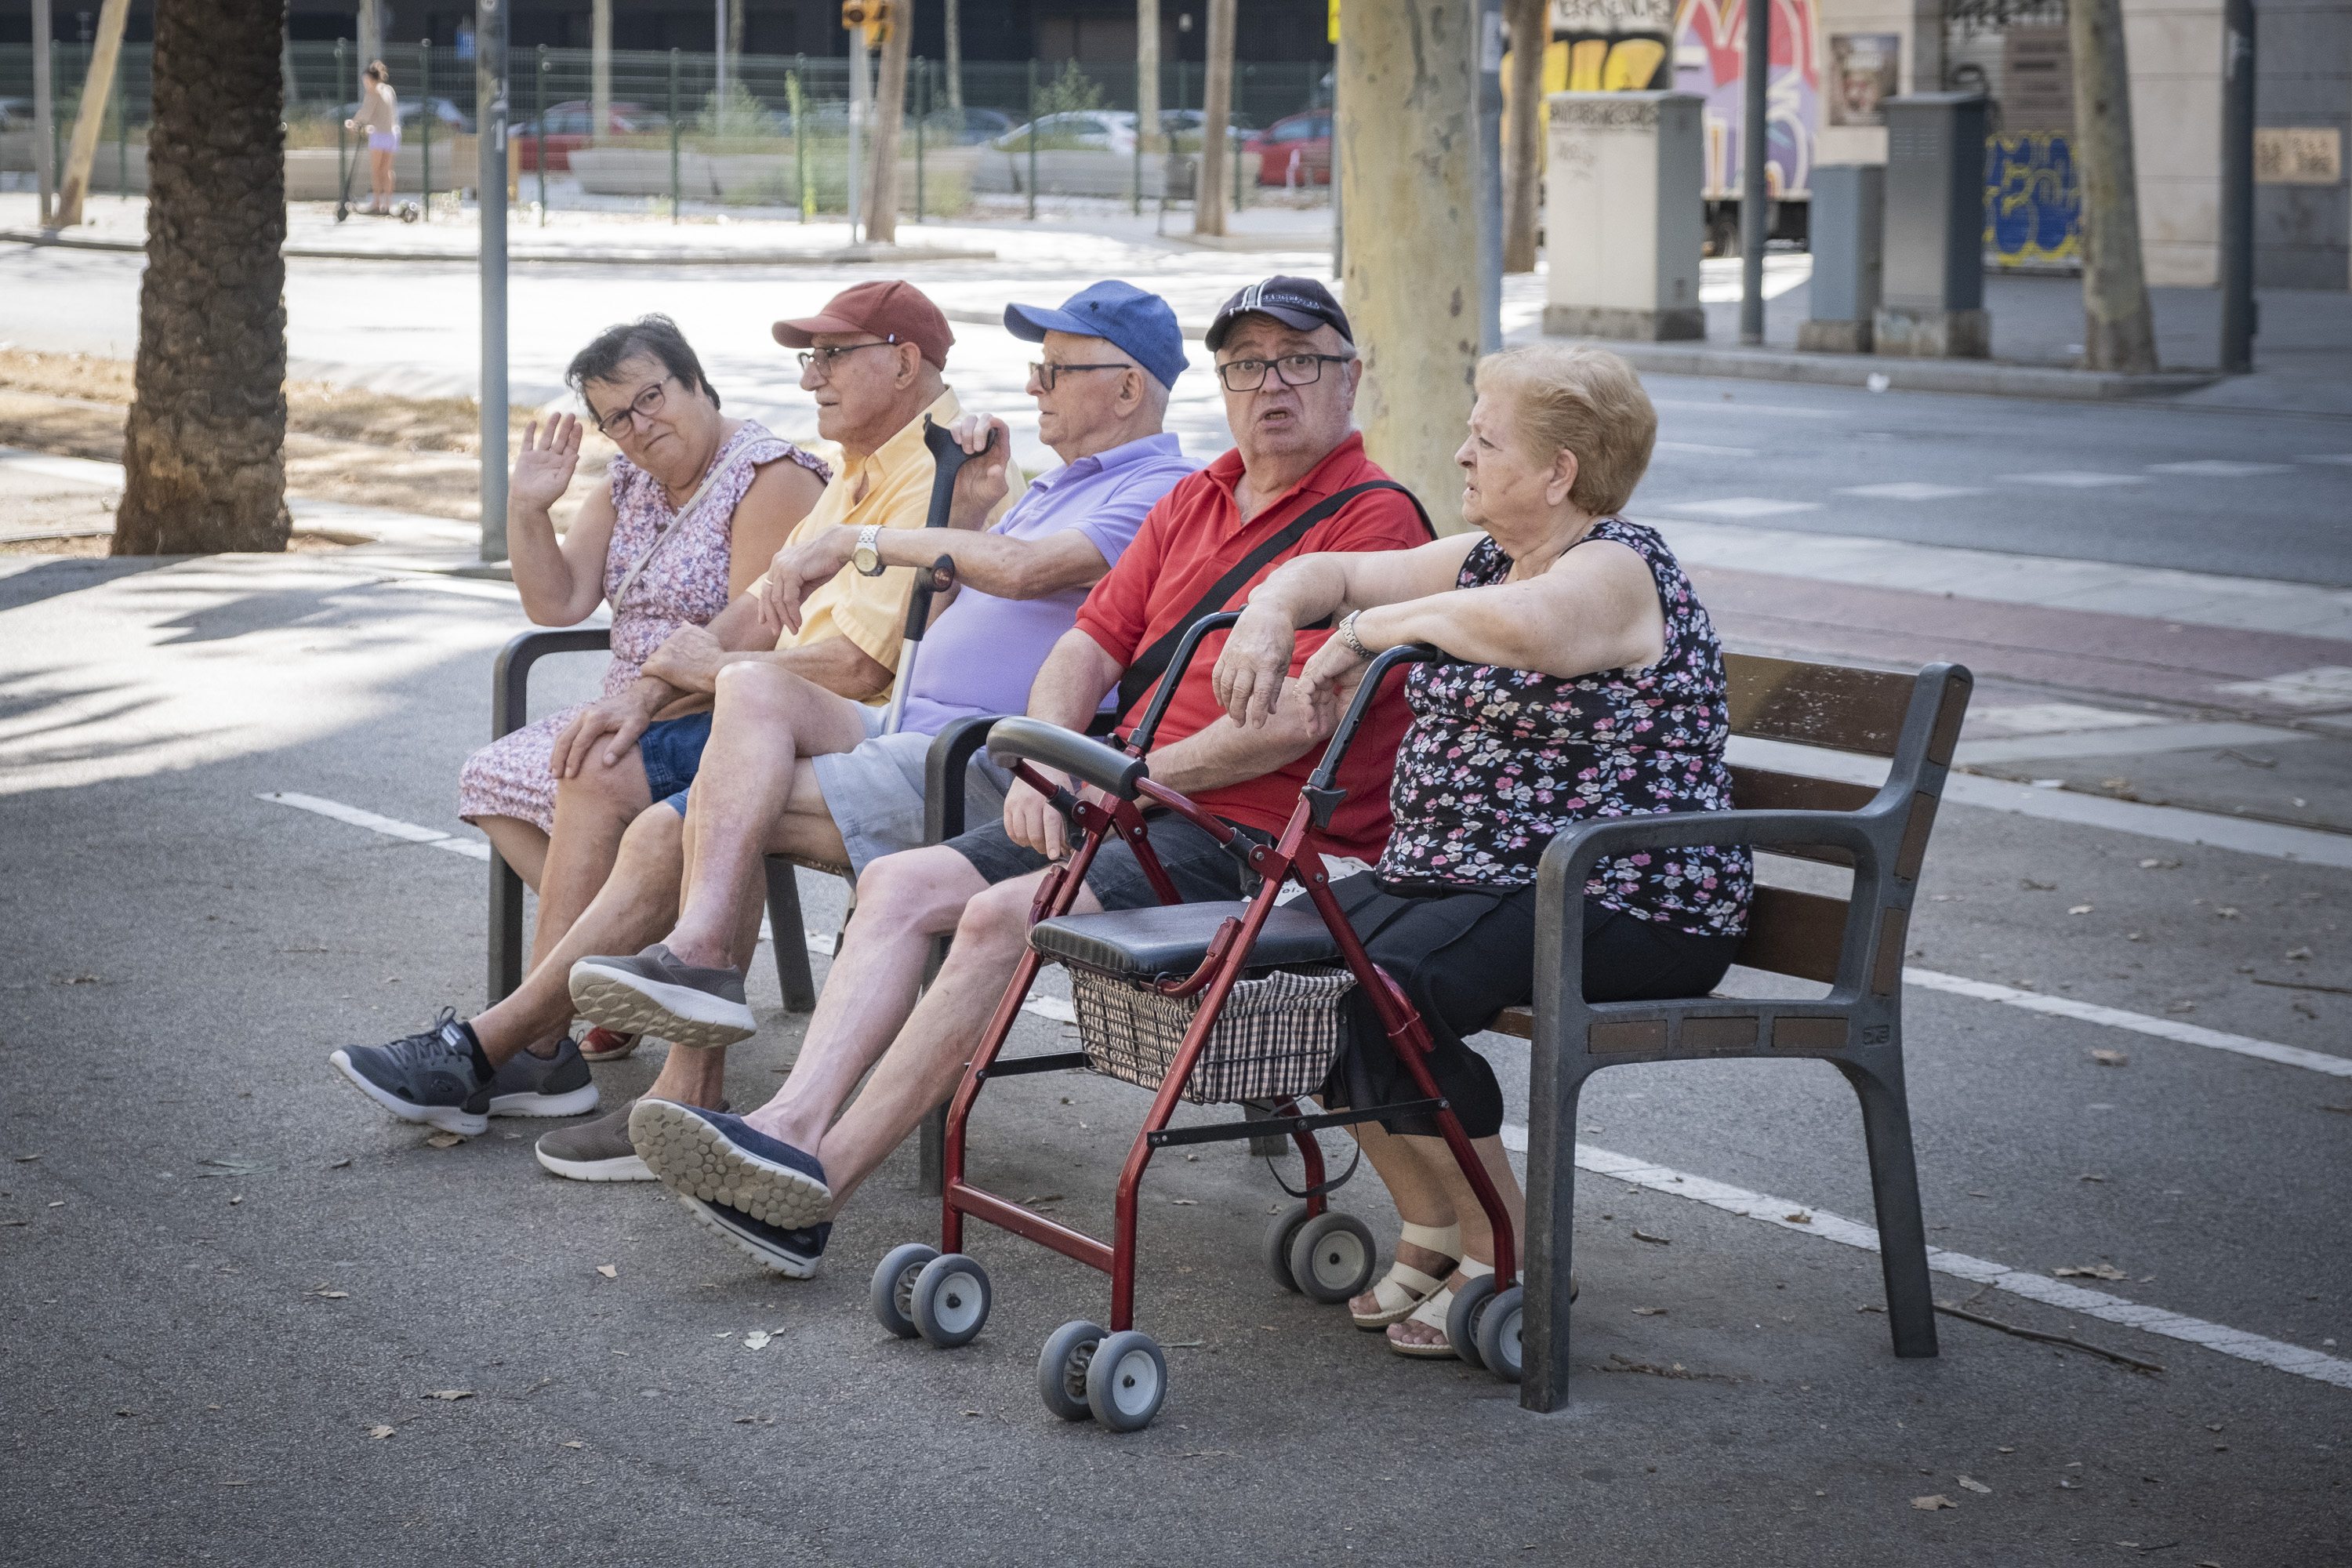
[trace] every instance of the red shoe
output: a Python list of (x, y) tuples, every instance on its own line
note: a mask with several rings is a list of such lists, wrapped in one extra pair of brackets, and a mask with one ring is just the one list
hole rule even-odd
[(586, 1060), (593, 1063), (616, 1060), (627, 1058), (636, 1047), (642, 1037), (633, 1034), (623, 1034), (599, 1026), (591, 1029), (579, 1042), (580, 1054)]

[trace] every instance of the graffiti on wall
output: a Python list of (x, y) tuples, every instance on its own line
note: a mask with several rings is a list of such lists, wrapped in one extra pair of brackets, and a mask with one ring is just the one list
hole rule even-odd
[(1997, 266), (2009, 267), (2078, 262), (2081, 192), (2073, 163), (2067, 133), (2037, 131), (1990, 136), (1987, 142), (1985, 255)]
[[(1675, 87), (1702, 97), (1706, 195), (1710, 199), (1737, 199), (1741, 183), (1742, 76), (1747, 0), (1683, 0), (1675, 35)], [(1774, 197), (1808, 195), (1821, 100), (1814, 0), (1767, 0), (1772, 7), (1767, 93), (1767, 181)]]

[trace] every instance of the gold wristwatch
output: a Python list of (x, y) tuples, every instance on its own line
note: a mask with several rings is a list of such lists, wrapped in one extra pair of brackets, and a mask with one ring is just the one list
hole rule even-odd
[(886, 568), (878, 554), (878, 543), (881, 531), (881, 524), (867, 524), (860, 528), (851, 556), (851, 563), (860, 574), (870, 577), (879, 576)]

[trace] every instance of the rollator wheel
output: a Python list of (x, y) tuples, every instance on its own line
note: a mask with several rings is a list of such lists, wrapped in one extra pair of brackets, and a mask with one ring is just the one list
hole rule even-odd
[(1168, 1385), (1163, 1351), (1150, 1335), (1131, 1330), (1108, 1335), (1097, 1344), (1087, 1373), (1087, 1405), (1097, 1422), (1108, 1429), (1122, 1432), (1139, 1430), (1149, 1425), (1159, 1412)]
[(1503, 1382), (1516, 1384), (1522, 1380), (1521, 1329), (1523, 1318), (1523, 1289), (1517, 1283), (1494, 1294), (1478, 1315), (1475, 1332), (1476, 1345), (1485, 1366)]
[(1274, 1216), (1265, 1234), (1263, 1255), (1266, 1268), (1276, 1282), (1286, 1290), (1297, 1291), (1301, 1287), (1290, 1266), (1292, 1245), (1300, 1230), (1310, 1218), (1307, 1202), (1300, 1201), (1284, 1209)]
[(924, 1268), (940, 1255), (935, 1247), (910, 1242), (891, 1250), (878, 1265), (871, 1280), (868, 1301), (876, 1320), (890, 1333), (904, 1340), (918, 1337), (919, 1331), (912, 1315), (912, 1294), (915, 1282)]
[(1477, 1340), (1478, 1324), (1485, 1309), (1496, 1293), (1494, 1277), (1490, 1274), (1469, 1279), (1456, 1292), (1448, 1310), (1446, 1328), (1448, 1341), (1459, 1358), (1475, 1368), (1486, 1366)]
[(917, 1277), (911, 1291), (910, 1315), (920, 1336), (940, 1349), (956, 1348), (971, 1342), (984, 1325), (992, 1298), (987, 1274), (975, 1260), (959, 1253), (932, 1258)]
[(1093, 1414), (1088, 1401), (1088, 1372), (1106, 1331), (1087, 1321), (1075, 1321), (1064, 1324), (1050, 1335), (1040, 1354), (1037, 1369), (1038, 1390), (1048, 1411), (1064, 1421), (1076, 1422), (1088, 1420)]
[(1354, 1215), (1328, 1211), (1301, 1226), (1291, 1245), (1288, 1265), (1297, 1288), (1316, 1301), (1328, 1304), (1345, 1301), (1368, 1288), (1377, 1263), (1377, 1248), (1369, 1227)]

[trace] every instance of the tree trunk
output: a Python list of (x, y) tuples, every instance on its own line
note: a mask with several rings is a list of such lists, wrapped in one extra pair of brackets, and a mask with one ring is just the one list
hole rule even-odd
[(591, 127), (589, 134), (592, 143), (602, 145), (611, 132), (612, 100), (612, 23), (614, 0), (592, 0)]
[(286, 233), (280, 49), (286, 0), (167, 0), (155, 14), (147, 255), (134, 384), (124, 438), (125, 488), (111, 547), (115, 555), (282, 550), (291, 529), (285, 499), (286, 354), (281, 247)]
[(904, 122), (912, 27), (911, 0), (900, 0), (882, 47), (878, 84), (875, 101), (871, 174), (866, 188), (865, 237), (868, 243), (895, 244), (898, 206), (898, 152)]
[(128, 0), (105, 0), (100, 16), (86, 79), (59, 186), (56, 224), (61, 228), (79, 225), (112, 86), (129, 8)]
[(1337, 142), (1347, 226), (1343, 297), (1367, 370), (1356, 409), (1370, 457), (1426, 501), (1441, 531), (1458, 531), (1461, 479), (1453, 457), (1463, 440), (1482, 334), (1477, 131), (1477, 0), (1390, 0), (1347, 7), (1339, 51)]
[(1538, 235), (1541, 221), (1542, 149), (1541, 144), (1542, 79), (1545, 51), (1549, 40), (1549, 0), (1507, 0), (1506, 21), (1511, 50), (1503, 155), (1505, 187), (1504, 271), (1511, 273), (1533, 272), (1538, 260)]
[(944, 0), (944, 49), (948, 105), (957, 122), (957, 134), (962, 134), (963, 97), (961, 68), (960, 0)]
[(2085, 369), (2147, 374), (2158, 369), (2151, 310), (2144, 272), (2130, 109), (2128, 68), (2119, 0), (2073, 0), (2068, 8), (2076, 122), (2073, 154), (2081, 187)]
[(1233, 154), (1228, 141), (1235, 40), (1235, 0), (1207, 0), (1206, 68), (1202, 139), (1194, 194), (1194, 233), (1223, 237), (1227, 231), (1229, 159)]
[(1148, 155), (1161, 152), (1160, 93), (1160, 31), (1159, 0), (1136, 0), (1138, 33), (1137, 59), (1137, 114), (1140, 150)]

